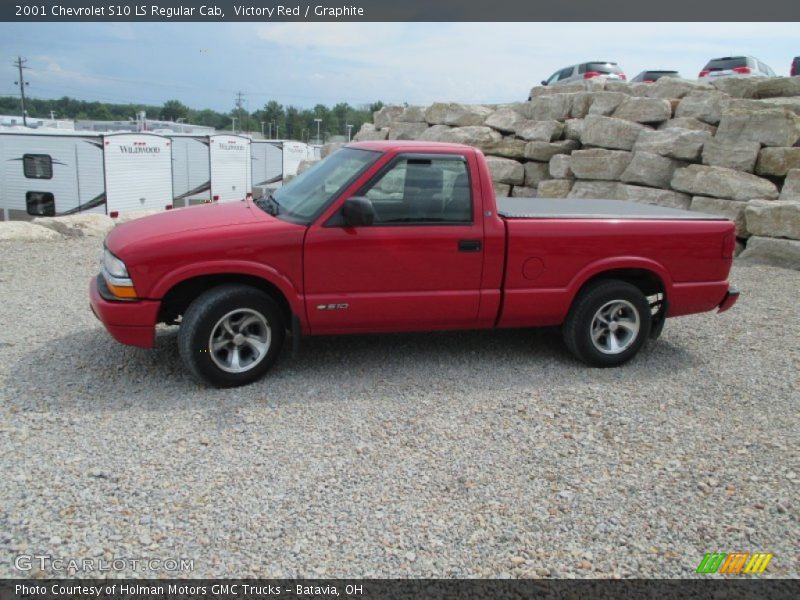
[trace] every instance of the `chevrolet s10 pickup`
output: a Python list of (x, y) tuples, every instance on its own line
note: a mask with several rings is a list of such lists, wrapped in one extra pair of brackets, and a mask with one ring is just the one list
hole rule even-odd
[(131, 221), (112, 230), (106, 238), (101, 273), (90, 282), (90, 307), (116, 340), (134, 346), (153, 348), (157, 323), (179, 324), (178, 351), (190, 372), (203, 382), (220, 387), (243, 385), (259, 378), (274, 364), (288, 334), (296, 341), (306, 335), (560, 326), (566, 346), (581, 361), (596, 367), (618, 366), (633, 358), (646, 342), (659, 336), (666, 318), (732, 307), (739, 296), (727, 283), (735, 246), (734, 223), (723, 218), (669, 208), (611, 200), (496, 198), (484, 154), (475, 148), (455, 144), (399, 141), (354, 143), (340, 149), (267, 197), (180, 209)]

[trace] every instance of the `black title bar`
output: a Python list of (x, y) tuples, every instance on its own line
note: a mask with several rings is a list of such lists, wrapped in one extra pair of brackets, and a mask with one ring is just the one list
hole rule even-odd
[(267, 600), (277, 598), (331, 600), (413, 599), (418, 600), (439, 600), (483, 598), (495, 600), (531, 598), (553, 600), (562, 598), (602, 600), (608, 598), (643, 599), (712, 599), (757, 598), (761, 600), (785, 600), (797, 598), (800, 591), (800, 580), (790, 580), (729, 578), (724, 579), (668, 580), (493, 580), (292, 580), (163, 580), (110, 579), (8, 580), (0, 581), (0, 600)]
[[(198, 22), (300, 22), (305, 21), (328, 22), (342, 21), (359, 22), (662, 22), (674, 21), (687, 22), (785, 22), (800, 21), (800, 3), (795, 0), (681, 0), (662, 2), (642, 0), (571, 0), (567, 3), (544, 0), (322, 0), (303, 1), (283, 0), (150, 0), (4, 0), (0, 5), (0, 21), (53, 22), (85, 21)], [(608, 31), (611, 39), (615, 31)]]

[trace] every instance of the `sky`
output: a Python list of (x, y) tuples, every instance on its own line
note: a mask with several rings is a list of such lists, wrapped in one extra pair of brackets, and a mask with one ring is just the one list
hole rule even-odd
[(771, 66), (778, 75), (788, 75), (791, 58), (800, 55), (799, 24), (795, 23), (4, 23), (0, 25), (0, 95), (18, 95), (16, 70), (11, 64), (18, 55), (28, 59), (28, 95), (39, 98), (70, 97), (116, 103), (134, 102), (158, 105), (175, 98), (194, 109), (232, 110), (237, 91), (243, 92), (246, 106), (252, 112), (271, 100), (304, 108), (343, 101), (358, 106), (380, 100), (388, 104), (427, 104), (437, 100), (476, 103), (499, 103), (526, 100), (531, 87), (565, 66), (585, 61), (606, 60), (618, 62), (630, 79), (643, 69), (672, 69), (693, 80), (709, 58), (734, 54), (751, 54)]

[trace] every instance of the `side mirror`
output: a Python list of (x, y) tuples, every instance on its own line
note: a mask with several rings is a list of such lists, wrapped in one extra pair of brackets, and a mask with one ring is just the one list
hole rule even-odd
[(541, 83), (542, 86), (547, 86), (548, 84), (549, 83), (545, 80), (542, 80)]
[(368, 226), (373, 224), (375, 216), (374, 208), (370, 199), (366, 197), (358, 196), (350, 197), (344, 204), (342, 210), (342, 214), (345, 225), (350, 227), (363, 226)]

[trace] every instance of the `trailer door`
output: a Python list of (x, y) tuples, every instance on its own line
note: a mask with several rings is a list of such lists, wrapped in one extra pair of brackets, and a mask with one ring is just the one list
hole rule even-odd
[(242, 136), (228, 135), (209, 136), (210, 175), (212, 201), (219, 202), (242, 200), (251, 190), (251, 140)]
[(297, 175), (298, 168), (300, 163), (308, 158), (308, 145), (301, 142), (287, 141), (283, 143), (283, 177)]
[(104, 136), (104, 168), (106, 183), (107, 205), (108, 213), (142, 210), (163, 210), (172, 204), (172, 175), (171, 140), (158, 134), (113, 134)]

